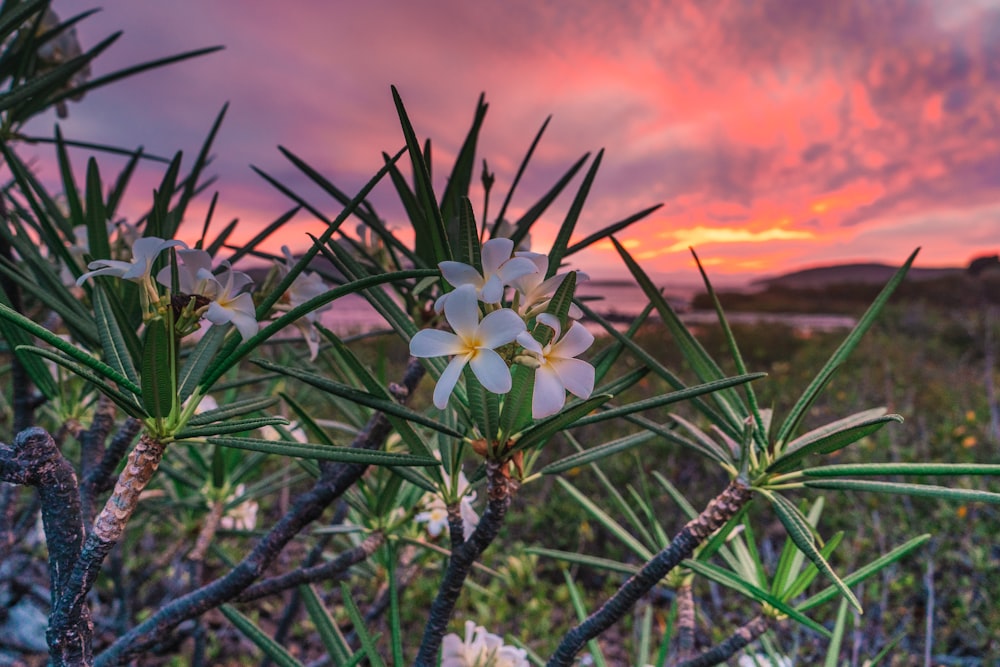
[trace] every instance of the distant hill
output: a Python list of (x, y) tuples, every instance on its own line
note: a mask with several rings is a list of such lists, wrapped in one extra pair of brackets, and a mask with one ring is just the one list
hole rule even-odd
[[(773, 287), (801, 289), (817, 289), (839, 284), (885, 284), (900, 267), (876, 263), (854, 263), (811, 268), (792, 272), (773, 277), (762, 278), (751, 282), (753, 286), (767, 288)], [(968, 269), (961, 267), (936, 268), (913, 268), (908, 271), (907, 281), (920, 282), (965, 274)]]

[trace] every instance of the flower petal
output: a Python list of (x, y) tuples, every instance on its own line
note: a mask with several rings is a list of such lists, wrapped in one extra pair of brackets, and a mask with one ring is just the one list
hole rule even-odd
[(593, 366), (585, 361), (573, 358), (565, 359), (550, 359), (550, 364), (565, 389), (576, 396), (583, 399), (589, 398), (594, 389), (595, 377), (595, 370)]
[[(496, 273), (500, 278), (504, 284), (510, 284), (514, 281), (525, 276), (533, 274), (538, 274), (538, 269), (533, 262), (526, 258), (519, 258), (515, 257), (507, 261), (500, 267)], [(540, 275), (544, 276), (544, 272)]]
[(454, 333), (434, 329), (425, 329), (417, 332), (410, 341), (410, 354), (415, 357), (434, 357), (458, 354), (466, 350), (461, 341)]
[(479, 291), (479, 296), (483, 302), (491, 304), (497, 304), (502, 300), (504, 291), (504, 284), (500, 277), (494, 274), (489, 276)]
[(505, 262), (510, 259), (514, 248), (513, 240), (505, 238), (493, 238), (486, 242), (482, 245), (481, 254), (484, 276), (488, 276), (496, 273)]
[(473, 371), (485, 389), (493, 393), (503, 394), (511, 390), (512, 380), (509, 368), (502, 358), (494, 350), (480, 349), (472, 357), (470, 364)]
[(575, 357), (587, 350), (594, 343), (594, 336), (587, 330), (585, 326), (577, 322), (574, 322), (564, 336), (552, 348), (551, 355), (555, 357), (564, 358)]
[(532, 401), (532, 416), (537, 420), (554, 414), (561, 410), (565, 402), (565, 390), (555, 370), (550, 365), (544, 365), (536, 369)]
[(467, 341), (475, 337), (477, 328), (479, 324), (479, 310), (475, 287), (465, 285), (453, 291), (445, 303), (445, 316), (452, 329), (463, 341)]
[(450, 362), (440, 377), (433, 393), (433, 401), (435, 406), (439, 409), (444, 409), (462, 371), (468, 360), (468, 356), (456, 356)]
[(478, 289), (483, 283), (484, 279), (474, 267), (464, 263), (453, 261), (443, 261), (438, 265), (442, 275), (448, 283), (457, 288), (463, 285), (473, 285)]
[(519, 334), (525, 331), (526, 327), (522, 319), (511, 309), (501, 309), (488, 314), (478, 326), (477, 337), (482, 346), (492, 349), (514, 341)]
[(527, 350), (539, 355), (543, 354), (543, 349), (540, 343), (532, 336), (531, 332), (525, 331), (517, 336), (516, 341)]
[(561, 334), (561, 327), (559, 319), (554, 315), (550, 313), (542, 313), (537, 316), (536, 322), (548, 327), (554, 331), (552, 341), (558, 341)]

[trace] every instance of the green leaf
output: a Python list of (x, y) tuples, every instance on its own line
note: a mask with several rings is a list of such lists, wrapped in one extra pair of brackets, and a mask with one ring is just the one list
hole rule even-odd
[(277, 404), (279, 399), (273, 396), (262, 396), (228, 402), (221, 406), (192, 416), (187, 422), (188, 426), (197, 426), (210, 424), (262, 411), (272, 407)]
[(190, 397), (213, 361), (226, 336), (227, 328), (219, 326), (210, 326), (188, 355), (183, 364), (178, 375), (179, 395), (179, 400), (183, 401)]
[(603, 228), (580, 241), (568, 247), (563, 256), (567, 257), (590, 246), (598, 241), (609, 237), (636, 222), (643, 219), (663, 206), (663, 204), (657, 204), (630, 216), (625, 219)]
[(230, 605), (224, 604), (219, 607), (223, 615), (245, 636), (255, 644), (272, 660), (281, 667), (303, 667), (303, 664), (296, 659), (281, 646), (260, 629), (253, 622)]
[[(570, 600), (576, 614), (578, 621), (583, 622), (587, 617), (587, 612), (582, 595), (572, 577), (568, 571), (563, 570), (564, 579), (570, 594)], [(607, 667), (607, 663), (602, 651), (600, 644), (596, 639), (592, 639), (587, 642), (588, 651), (593, 659), (593, 663), (595, 667)]]
[[(480, 132), (488, 107), (485, 101), (485, 95), (481, 94), (477, 102), (473, 123), (460, 149), (451, 172), (447, 180), (444, 192), (441, 199), (440, 207), (442, 218), (446, 225), (450, 225), (452, 219), (462, 214), (463, 200), (468, 198), (473, 175), (477, 143)], [(463, 258), (458, 261), (467, 262)], [(478, 238), (478, 232), (474, 235)], [(456, 255), (457, 259), (462, 256)]]
[(858, 491), (903, 495), (914, 497), (928, 497), (951, 501), (970, 502), (981, 502), (993, 504), (1000, 504), (1000, 493), (996, 493), (971, 489), (964, 489), (930, 485), (878, 481), (872, 480), (823, 479), (803, 482), (809, 488)]
[[(533, 139), (520, 164), (510, 187), (497, 215), (495, 223), (490, 231), (490, 237), (495, 237), (500, 224), (504, 221), (504, 216), (511, 201), (514, 193), (537, 147), (552, 117), (550, 115), (544, 121)], [(518, 245), (519, 239), (515, 241), (515, 247)]]
[(622, 437), (606, 443), (566, 457), (547, 465), (538, 472), (542, 474), (556, 474), (594, 462), (642, 444), (655, 437), (654, 432), (644, 431)]
[(92, 293), (95, 315), (105, 359), (116, 371), (125, 376), (134, 384), (139, 384), (139, 374), (135, 367), (124, 335), (105, 291), (101, 286), (96, 286)]
[(98, 376), (115, 383), (137, 395), (141, 393), (140, 388), (126, 377), (116, 371), (111, 367), (97, 359), (85, 351), (75, 346), (3, 304), (0, 304), (0, 317), (30, 334), (42, 340), (94, 372)]
[(500, 415), (500, 442), (505, 443), (531, 421), (531, 402), (534, 386), (534, 370), (520, 365), (516, 365), (511, 368), (512, 382), (512, 389), (503, 398), (503, 403)]
[(831, 634), (823, 626), (768, 592), (728, 571), (715, 565), (690, 559), (683, 560), (683, 566), (744, 596), (761, 604), (767, 604), (787, 615), (801, 625), (827, 637)]
[[(48, 399), (55, 399), (59, 394), (59, 388), (48, 367), (37, 355), (27, 352), (20, 349), (30, 347), (33, 340), (25, 331), (6, 320), (0, 320), (0, 335), (6, 342), (24, 368), (30, 379), (42, 394)], [(0, 303), (9, 308), (10, 303), (4, 290), (0, 288)]]
[(251, 431), (267, 426), (288, 425), (288, 420), (281, 417), (260, 417), (256, 418), (213, 423), (200, 426), (189, 426), (176, 433), (175, 439), (205, 438), (213, 436)]
[(807, 477), (832, 477), (878, 475), (948, 476), (961, 475), (1000, 475), (1000, 464), (990, 464), (968, 463), (959, 464), (949, 463), (880, 463), (846, 464), (838, 464), (805, 469), (800, 472)]
[(651, 560), (653, 553), (607, 513), (588, 497), (577, 489), (569, 482), (561, 477), (555, 477), (556, 481), (568, 492), (578, 504), (616, 537), (628, 548), (645, 561)]
[(357, 403), (406, 420), (426, 426), (446, 435), (460, 438), (464, 437), (461, 433), (422, 414), (392, 401), (328, 379), (322, 376), (310, 372), (284, 366), (263, 359), (259, 359), (252, 362), (262, 367), (300, 380), (325, 392), (346, 398)]
[(94, 259), (111, 259), (111, 252), (107, 229), (108, 219), (104, 204), (103, 193), (103, 188), (97, 162), (92, 156), (88, 161), (86, 179), (86, 222), (89, 251)]
[(795, 505), (781, 494), (772, 493), (766, 494), (779, 519), (785, 528), (790, 538), (805, 555), (837, 588), (841, 594), (859, 613), (863, 612), (860, 603), (854, 594), (833, 570), (829, 564), (816, 547), (815, 539), (812, 528)]
[(148, 416), (136, 402), (132, 396), (125, 394), (115, 386), (107, 381), (104, 377), (98, 375), (89, 368), (72, 360), (69, 356), (56, 351), (30, 346), (21, 346), (15, 351), (21, 351), (39, 356), (50, 360), (94, 385), (111, 400), (128, 414), (138, 419), (143, 419)]
[(568, 210), (565, 218), (553, 243), (549, 255), (549, 268), (545, 278), (550, 278), (556, 274), (566, 252), (571, 237), (597, 173), (605, 151), (601, 149), (597, 154), (586, 174), (576, 195)]
[[(362, 383), (369, 393), (384, 400), (396, 402), (394, 398), (386, 388), (360, 361), (340, 338), (321, 325), (315, 325), (321, 334), (330, 342), (334, 350), (339, 356), (341, 363), (347, 366)], [(387, 418), (412, 453), (424, 456), (433, 456), (430, 448), (407, 420), (385, 413)]]
[(367, 655), (372, 667), (386, 667), (380, 656), (375, 645), (375, 638), (370, 635), (365, 625), (364, 618), (353, 599), (350, 587), (346, 582), (341, 582), (342, 601), (346, 611), (353, 625), (354, 629), (362, 648)]
[(639, 572), (640, 568), (634, 565), (603, 558), (582, 554), (572, 551), (566, 551), (535, 547), (527, 547), (524, 552), (600, 570), (618, 573), (630, 576)]
[(827, 454), (843, 448), (879, 430), (889, 422), (901, 423), (903, 420), (901, 416), (893, 414), (885, 415), (883, 407), (865, 411), (831, 423), (807, 433), (788, 444), (783, 454), (768, 466), (766, 470), (770, 473), (780, 473), (789, 471), (803, 459), (812, 454)]
[[(704, 383), (725, 377), (720, 368), (703, 347), (694, 337), (683, 323), (680, 318), (648, 276), (619, 242), (612, 237), (611, 240), (629, 270), (650, 301), (656, 308), (663, 322), (679, 347), (684, 358), (690, 365), (699, 379)], [(712, 398), (724, 413), (727, 422), (736, 432), (741, 432), (743, 423), (749, 414), (736, 392), (730, 389), (713, 394)]]
[(348, 447), (332, 447), (309, 443), (293, 443), (250, 438), (222, 436), (208, 438), (206, 442), (223, 446), (284, 456), (381, 466), (439, 466), (440, 462), (436, 459), (405, 454)]
[(482, 271), (481, 249), (479, 239), (478, 228), (471, 202), (467, 197), (463, 197), (460, 201), (458, 209), (458, 235), (454, 240), (455, 244), (452, 249), (454, 257), (459, 261), (474, 267)]
[(439, 262), (452, 259), (450, 246), (447, 240), (447, 231), (434, 193), (428, 166), (396, 87), (392, 85), (391, 90), (410, 157), (413, 171), (414, 188), (421, 213), (411, 220), (415, 234), (416, 253), (427, 266), (436, 266)]
[[(575, 163), (569, 169), (557, 183), (519, 218), (514, 224), (515, 231), (510, 237), (516, 248), (521, 244), (529, 233), (534, 223), (537, 222), (555, 199), (569, 183), (582, 166), (586, 163), (590, 154), (586, 153)], [(499, 216), (494, 227), (494, 233), (496, 230), (496, 225), (503, 220)]]
[[(924, 534), (911, 539), (882, 556), (844, 577), (844, 583), (849, 586), (853, 586), (872, 576), (888, 566), (900, 560), (925, 544), (931, 539), (931, 534)], [(796, 605), (797, 609), (804, 611), (825, 603), (839, 595), (839, 589), (834, 586), (830, 586)]]
[(297, 587), (307, 613), (329, 657), (333, 658), (334, 664), (340, 665), (348, 660), (352, 652), (348, 643), (312, 586), (308, 584), (304, 584)]
[(499, 435), (499, 396), (485, 389), (468, 364), (463, 370), (471, 415), (481, 435), (488, 443), (492, 443)]
[(172, 327), (168, 321), (162, 318), (156, 318), (146, 323), (146, 329), (142, 353), (141, 396), (144, 408), (154, 419), (163, 419), (170, 415), (177, 398), (174, 382), (174, 344)]
[(712, 393), (741, 384), (765, 377), (767, 373), (751, 373), (717, 380), (660, 396), (653, 397), (600, 412), (581, 419), (573, 426), (582, 426), (615, 418), (689, 399), (694, 397)]
[(510, 451), (515, 452), (544, 446), (556, 433), (572, 425), (586, 415), (610, 399), (611, 395), (594, 395), (586, 400), (576, 403), (565, 408), (560, 412), (537, 422), (514, 439), (514, 445)]
[(793, 429), (800, 423), (803, 414), (815, 399), (816, 395), (829, 380), (834, 368), (842, 364), (849, 356), (876, 319), (891, 295), (902, 281), (919, 251), (918, 247), (886, 285), (852, 330), (806, 389), (793, 407), (777, 432), (775, 439), (776, 443), (784, 443), (792, 434)]
[(328, 291), (309, 300), (290, 310), (273, 322), (264, 327), (255, 335), (241, 343), (235, 338), (220, 351), (215, 360), (197, 385), (208, 389), (224, 374), (252, 351), (276, 334), (305, 315), (343, 296), (392, 281), (424, 277), (430, 275), (438, 275), (437, 271), (421, 269), (367, 277)]

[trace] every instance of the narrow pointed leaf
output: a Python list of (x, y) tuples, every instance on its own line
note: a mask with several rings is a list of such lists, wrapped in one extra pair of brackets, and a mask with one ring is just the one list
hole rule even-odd
[(786, 451), (766, 468), (767, 472), (776, 473), (788, 472), (806, 457), (812, 454), (827, 454), (843, 448), (879, 430), (889, 422), (901, 423), (903, 420), (901, 416), (893, 414), (864, 418), (858, 417), (874, 411), (869, 411), (836, 422), (808, 433), (788, 444)]
[(192, 416), (188, 422), (188, 426), (200, 426), (235, 418), (262, 411), (272, 407), (278, 403), (278, 398), (273, 396), (261, 396), (229, 402), (219, 407)]
[(850, 464), (838, 464), (805, 469), (800, 472), (807, 477), (828, 477), (902, 475), (916, 476), (1000, 475), (1000, 464), (988, 464), (970, 463), (964, 464), (942, 463), (880, 463)]
[(230, 605), (224, 604), (218, 608), (223, 614), (239, 631), (256, 645), (272, 660), (281, 667), (304, 667), (302, 663), (295, 658), (249, 619)]
[[(900, 560), (927, 543), (931, 538), (931, 534), (924, 534), (911, 539), (882, 556), (844, 577), (844, 583), (849, 586), (853, 586), (872, 576), (888, 566)], [(825, 603), (839, 595), (839, 589), (834, 586), (830, 586), (796, 605), (797, 610), (805, 611)]]
[(135, 394), (141, 394), (140, 388), (126, 377), (80, 348), (66, 341), (3, 304), (0, 304), (0, 317), (30, 334), (44, 341), (53, 347), (90, 369), (99, 376), (116, 383)]
[(178, 376), (178, 386), (179, 400), (184, 401), (192, 394), (214, 359), (225, 338), (227, 332), (226, 327), (212, 326), (205, 332), (185, 359)]
[(655, 434), (649, 431), (645, 431), (629, 435), (563, 458), (546, 466), (539, 471), (542, 474), (556, 474), (591, 463), (632, 448), (644, 443), (653, 438)]
[(176, 439), (206, 438), (216, 436), (247, 432), (267, 426), (287, 425), (289, 423), (287, 419), (280, 417), (261, 417), (220, 422), (197, 426), (189, 426), (176, 433)]
[(417, 412), (395, 402), (328, 379), (322, 376), (310, 372), (284, 366), (265, 360), (260, 359), (253, 362), (259, 366), (300, 380), (330, 394), (347, 398), (360, 404), (428, 427), (446, 435), (461, 438), (462, 434)]
[(523, 214), (514, 224), (515, 231), (510, 237), (516, 247), (521, 244), (528, 235), (532, 227), (540, 218), (589, 158), (589, 153), (586, 153), (575, 163), (570, 168), (549, 191)]
[(600, 422), (641, 411), (682, 401), (698, 396), (709, 394), (764, 377), (767, 373), (754, 373), (726, 378), (691, 387), (664, 395), (641, 400), (636, 402), (603, 411), (578, 420), (574, 426), (580, 426)]
[(688, 559), (683, 562), (683, 566), (744, 596), (761, 604), (767, 604), (787, 615), (798, 623), (824, 636), (829, 636), (829, 631), (820, 624), (768, 592), (728, 571), (713, 564)]
[(342, 664), (348, 660), (352, 652), (346, 640), (312, 586), (304, 583), (297, 588), (303, 601), (307, 613), (327, 653), (333, 660), (335, 664)]
[(124, 335), (103, 287), (97, 286), (92, 293), (96, 320), (105, 358), (111, 367), (135, 384), (139, 384), (139, 376), (132, 359)]
[(141, 396), (145, 410), (156, 419), (164, 419), (171, 413), (176, 397), (172, 380), (174, 348), (173, 333), (167, 321), (160, 317), (147, 323), (142, 355)]
[(578, 421), (582, 416), (586, 415), (610, 399), (611, 395), (596, 395), (574, 405), (566, 407), (560, 412), (550, 417), (543, 419), (524, 431), (522, 435), (516, 439), (515, 444), (511, 451), (521, 451), (542, 446), (548, 442), (556, 433)]
[(437, 466), (441, 464), (437, 459), (404, 454), (347, 447), (331, 447), (310, 443), (292, 443), (260, 439), (229, 436), (209, 437), (206, 442), (223, 446), (284, 456), (381, 466)]
[(550, 278), (556, 274), (568, 247), (569, 242), (595, 178), (605, 151), (601, 149), (597, 154), (583, 180), (559, 230), (549, 253), (549, 267), (546, 278)]
[(810, 404), (815, 400), (815, 396), (828, 381), (834, 367), (841, 365), (849, 356), (876, 319), (892, 294), (904, 278), (919, 251), (919, 247), (908, 258), (879, 294), (852, 330), (826, 363), (792, 408), (776, 434), (776, 442), (784, 442), (792, 435), (792, 431), (799, 423), (802, 415)]
[(863, 611), (860, 603), (854, 594), (833, 570), (817, 548), (811, 527), (796, 506), (780, 494), (770, 494), (771, 504), (789, 536), (795, 544), (805, 555), (837, 588), (841, 594), (859, 613)]
[(859, 491), (889, 494), (904, 495), (912, 497), (930, 497), (948, 501), (969, 502), (981, 502), (993, 504), (1000, 504), (1000, 493), (989, 492), (980, 490), (908, 483), (888, 482), (872, 480), (822, 479), (803, 483), (808, 487), (821, 489)]
[(378, 653), (374, 638), (370, 635), (366, 627), (364, 618), (353, 599), (350, 587), (346, 582), (341, 582), (341, 588), (342, 600), (346, 611), (353, 625), (354, 629), (362, 648), (368, 657), (371, 667), (385, 667), (385, 663)]
[(625, 219), (603, 228), (568, 247), (563, 256), (567, 257), (574, 253), (584, 249), (592, 245), (598, 241), (605, 239), (639, 221), (651, 214), (663, 206), (663, 204), (657, 204), (630, 216)]
[(653, 556), (652, 552), (606, 512), (569, 482), (561, 477), (556, 477), (556, 481), (571, 495), (576, 502), (596, 520), (607, 529), (627, 547), (644, 560), (650, 560)]

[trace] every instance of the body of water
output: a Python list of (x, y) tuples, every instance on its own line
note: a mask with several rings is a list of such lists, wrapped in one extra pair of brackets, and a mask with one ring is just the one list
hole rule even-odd
[[(589, 307), (603, 316), (613, 319), (617, 328), (624, 329), (630, 320), (639, 314), (649, 302), (639, 287), (626, 283), (584, 283), (580, 284), (577, 295), (586, 300)], [(351, 294), (334, 301), (331, 309), (321, 314), (322, 324), (339, 335), (348, 335), (388, 327), (387, 323), (361, 295)], [(780, 313), (727, 312), (728, 322), (735, 324), (773, 323), (790, 326), (803, 333), (850, 328), (856, 324), (856, 318), (841, 315)], [(701, 286), (672, 286), (663, 292), (672, 306), (681, 313), (681, 319), (688, 325), (710, 324), (717, 320), (714, 311), (688, 311), (691, 300)], [(589, 327), (595, 334), (604, 331), (599, 325), (590, 323)]]

